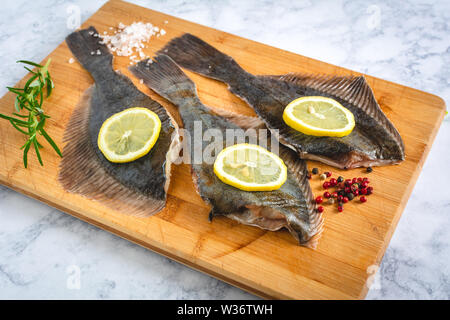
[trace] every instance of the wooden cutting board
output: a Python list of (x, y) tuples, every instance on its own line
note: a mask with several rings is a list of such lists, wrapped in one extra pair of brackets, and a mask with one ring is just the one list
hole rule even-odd
[[(401, 165), (376, 168), (369, 176), (375, 192), (364, 205), (354, 201), (346, 206), (344, 213), (338, 214), (336, 206), (325, 206), (325, 230), (316, 251), (298, 246), (287, 231), (269, 232), (253, 227), (241, 225), (226, 218), (216, 218), (212, 223), (208, 222), (209, 209), (195, 191), (187, 165), (174, 166), (166, 209), (156, 215), (148, 218), (137, 218), (124, 215), (101, 204), (64, 191), (57, 180), (59, 159), (47, 143), (42, 151), (45, 167), (40, 167), (32, 151), (28, 170), (23, 168), (21, 147), (25, 138), (7, 122), (0, 119), (0, 183), (145, 247), (260, 296), (268, 298), (321, 299), (363, 299), (368, 289), (366, 283), (374, 275), (420, 172), (445, 113), (445, 103), (439, 97), (377, 78), (366, 76), (382, 109), (399, 130), (406, 147), (406, 160)], [(83, 28), (93, 25), (102, 33), (120, 22), (127, 24), (137, 21), (150, 22), (167, 30), (166, 36), (152, 39), (146, 53), (152, 55), (172, 38), (188, 32), (198, 36), (235, 59), (245, 69), (254, 74), (281, 74), (289, 72), (300, 72), (348, 75), (358, 73), (265, 45), (124, 2), (112, 1), (107, 3), (83, 24)], [(81, 95), (94, 81), (77, 62), (69, 65), (68, 60), (72, 56), (66, 44), (62, 43), (48, 56), (52, 58), (51, 71), (56, 87), (51, 98), (45, 102), (45, 109), (52, 117), (47, 123), (48, 132), (60, 146), (65, 127)], [(251, 116), (254, 112), (242, 101), (227, 91), (224, 84), (187, 72), (197, 85), (201, 100), (210, 107), (228, 109)], [(142, 85), (126, 69), (129, 65), (128, 57), (115, 58), (114, 67), (129, 76), (140, 89), (176, 114), (175, 108)], [(309, 161), (309, 168), (317, 167), (321, 170), (331, 170), (335, 176), (353, 177), (367, 175), (362, 168), (345, 172)], [(0, 113), (13, 113), (14, 96), (8, 92), (0, 101)], [(315, 175), (311, 181), (313, 192), (317, 195), (322, 193), (319, 178)], [(23, 86), (25, 79), (17, 85)]]

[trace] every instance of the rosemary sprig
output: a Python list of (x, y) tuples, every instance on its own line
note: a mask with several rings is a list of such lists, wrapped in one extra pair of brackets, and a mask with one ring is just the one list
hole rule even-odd
[[(0, 113), (0, 117), (9, 121), (14, 128), (28, 137), (27, 141), (21, 148), (23, 151), (23, 159), (24, 167), (27, 168), (28, 160), (28, 154), (30, 147), (34, 147), (39, 162), (43, 167), (43, 163), (39, 149), (44, 147), (38, 141), (38, 135), (43, 136), (48, 142), (60, 157), (62, 157), (62, 153), (56, 144), (44, 129), (46, 119), (51, 117), (45, 114), (42, 108), (44, 97), (48, 98), (51, 95), (54, 84), (48, 70), (51, 59), (49, 59), (44, 66), (30, 61), (20, 60), (16, 62), (32, 66), (37, 68), (36, 72), (25, 66), (24, 66), (32, 75), (23, 88), (19, 88), (7, 87), (8, 90), (16, 95), (14, 105), (16, 112), (13, 112), (13, 116), (8, 116)], [(23, 109), (29, 114), (20, 114)], [(46, 94), (44, 94), (44, 87), (46, 90)]]

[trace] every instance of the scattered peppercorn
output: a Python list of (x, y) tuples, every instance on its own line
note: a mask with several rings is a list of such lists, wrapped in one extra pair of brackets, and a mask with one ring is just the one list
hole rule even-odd
[(337, 185), (337, 180), (335, 178), (331, 178), (330, 181), (330, 186), (333, 187)]
[(313, 168), (312, 170), (312, 174), (318, 174), (319, 171), (318, 168)]
[(321, 196), (317, 196), (319, 197), (316, 197), (315, 201), (317, 204), (321, 204), (323, 202), (323, 198)]
[(373, 170), (373, 168), (371, 167), (367, 167), (366, 171), (367, 173), (371, 173)]
[(327, 182), (327, 177), (331, 177), (332, 174), (332, 173), (328, 171), (321, 174), (320, 177), (323, 181), (323, 188), (326, 189), (333, 188), (333, 191), (324, 191), (323, 196), (319, 196), (314, 200), (318, 205), (324, 203), (332, 204), (337, 203), (338, 211), (342, 213), (344, 204), (348, 203), (358, 197), (361, 203), (367, 202), (366, 196), (373, 193), (373, 187), (369, 187), (370, 180), (366, 177), (355, 177), (351, 179), (346, 179), (342, 176), (340, 176), (336, 179), (332, 178)]
[(311, 173), (308, 172), (307, 175), (307, 179), (311, 179), (312, 178)]

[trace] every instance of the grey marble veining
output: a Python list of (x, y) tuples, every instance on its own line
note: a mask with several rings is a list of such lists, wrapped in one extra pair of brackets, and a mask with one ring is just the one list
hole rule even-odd
[[(157, 0), (132, 2), (179, 17), (304, 55), (433, 93), (442, 97), (450, 105), (450, 2), (445, 0), (432, 1), (256, 1)], [(0, 299), (22, 298), (131, 299), (228, 299), (255, 298), (249, 294), (128, 242), (0, 185)], [(450, 194), (445, 187), (450, 179), (449, 161), (450, 125), (447, 116), (441, 128), (415, 188), (391, 241), (375, 279), (375, 284), (368, 294), (367, 299), (450, 299), (450, 219)], [(83, 22), (102, 5), (103, 1), (71, 1), (67, 0), (35, 1), (14, 0), (2, 2), (0, 14), (0, 95), (6, 92), (5, 86), (12, 85), (24, 76), (25, 72), (14, 60), (21, 59), (40, 61), (60, 43), (71, 30), (67, 26), (71, 5), (78, 7)]]

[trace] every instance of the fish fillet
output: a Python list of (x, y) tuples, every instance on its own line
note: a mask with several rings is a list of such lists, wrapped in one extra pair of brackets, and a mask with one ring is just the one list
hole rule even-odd
[[(279, 76), (255, 76), (242, 69), (231, 57), (227, 56), (200, 39), (190, 34), (186, 34), (172, 40), (159, 52), (169, 56), (182, 67), (228, 84), (229, 90), (249, 104), (260, 118), (282, 143), (296, 151), (301, 158), (317, 160), (339, 168), (348, 169), (359, 167), (375, 166), (400, 163), (405, 158), (403, 141), (399, 133), (382, 111), (375, 99), (372, 91), (363, 76), (321, 76), (301, 74), (290, 74)], [(352, 132), (344, 137), (318, 137), (304, 134), (290, 127), (283, 121), (282, 116), (284, 109), (292, 100), (304, 96), (322, 96), (335, 99), (352, 112), (355, 117), (356, 125)]]
[[(164, 108), (137, 89), (128, 78), (114, 71), (112, 65), (113, 57), (106, 47), (99, 43), (100, 39), (94, 36), (97, 32), (95, 28), (91, 27), (71, 34), (65, 40), (74, 55), (83, 66), (91, 75), (95, 82), (82, 96), (68, 123), (64, 136), (64, 157), (60, 165), (59, 180), (66, 191), (79, 194), (91, 199), (98, 200), (115, 209), (119, 210), (125, 214), (140, 216), (147, 216), (155, 213), (164, 208), (166, 201), (166, 193), (170, 179), (171, 161), (178, 152), (179, 145), (177, 129)], [(132, 107), (141, 107), (150, 109), (158, 115), (161, 121), (161, 131), (157, 142), (148, 154), (132, 162), (126, 163), (113, 163), (107, 160), (98, 148), (97, 142), (99, 131), (104, 121), (114, 114)]]
[[(302, 245), (315, 248), (322, 229), (323, 220), (321, 214), (317, 212), (307, 177), (307, 171), (306, 164), (290, 149), (280, 146), (279, 154), (288, 168), (288, 180), (276, 191), (252, 192), (243, 191), (222, 182), (215, 174), (213, 170), (213, 164), (205, 161), (195, 162), (195, 148), (189, 148), (190, 159), (194, 182), (200, 195), (212, 208), (210, 216), (223, 215), (245, 224), (254, 226), (273, 231), (285, 227), (298, 241)], [(195, 85), (168, 56), (158, 55), (151, 64), (147, 59), (130, 68), (131, 72), (157, 93), (177, 106), (185, 129), (190, 133), (190, 137), (194, 137), (196, 128), (201, 127), (203, 137), (208, 129), (218, 130), (224, 138), (228, 129), (243, 129), (238, 124), (246, 124), (255, 128), (261, 124), (260, 120), (254, 121), (255, 118), (242, 117), (235, 114), (225, 118), (226, 112), (218, 114), (202, 104), (198, 97)], [(202, 152), (208, 148), (209, 142), (200, 137)], [(221, 150), (225, 145), (225, 141), (222, 141)], [(268, 138), (268, 148), (272, 147)]]

